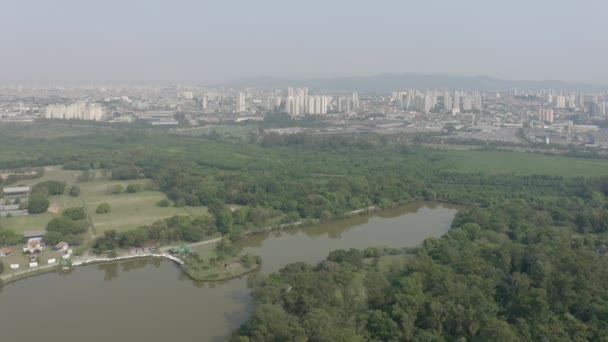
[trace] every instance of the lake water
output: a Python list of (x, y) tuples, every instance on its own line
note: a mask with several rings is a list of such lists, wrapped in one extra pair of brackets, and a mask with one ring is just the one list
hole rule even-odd
[[(252, 309), (245, 278), (237, 279), (222, 283), (200, 283), (192, 281), (174, 263), (158, 260), (140, 260), (78, 268), (66, 273), (50, 273), (24, 279), (0, 288), (0, 336), (3, 341), (19, 341), (32, 338), (54, 341), (224, 341), (228, 333), (246, 320)], [(425, 238), (443, 235), (449, 228), (457, 209), (450, 205), (419, 202), (396, 208), (299, 229), (255, 235), (237, 243), (242, 250), (263, 257), (262, 272), (273, 272), (288, 264), (299, 261), (317, 263), (326, 257), (331, 250), (353, 248), (362, 249), (369, 246), (408, 247), (418, 246)]]

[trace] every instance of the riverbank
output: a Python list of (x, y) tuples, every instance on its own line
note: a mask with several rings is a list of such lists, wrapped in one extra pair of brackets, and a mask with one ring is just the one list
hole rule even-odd
[[(3, 323), (12, 328), (7, 331), (9, 339), (19, 340), (19, 334), (30, 326), (31, 312), (22, 309), (23, 303), (36, 299), (37, 316), (46, 317), (36, 330), (48, 336), (63, 334), (69, 340), (83, 340), (103, 322), (112, 326), (105, 339), (123, 340), (125, 336), (142, 336), (145, 340), (155, 342), (171, 340), (177, 330), (185, 340), (223, 341), (229, 339), (230, 332), (244, 322), (253, 312), (254, 308), (246, 275), (229, 280), (195, 281), (173, 262), (165, 262), (166, 259), (142, 259), (117, 263), (109, 261), (104, 264), (75, 268), (67, 272), (54, 272), (2, 288), (0, 306), (11, 313), (3, 318)], [(362, 251), (369, 247), (378, 246), (380, 251), (402, 251), (404, 247), (414, 248), (430, 237), (439, 237), (449, 231), (456, 209), (439, 204), (419, 202), (393, 209), (377, 211), (369, 215), (354, 215), (349, 218), (302, 228), (288, 229), (253, 235), (232, 245), (241, 253), (260, 256), (263, 264), (251, 274), (270, 274), (296, 262), (315, 266), (333, 251), (355, 249)], [(61, 311), (81, 313), (71, 318), (73, 324), (68, 332), (61, 329), (65, 317), (57, 314), (57, 303), (61, 303)], [(216, 254), (213, 242), (192, 251), (207, 261)], [(168, 313), (171, 317), (172, 330), (167, 332), (166, 325)], [(382, 267), (392, 267), (388, 259)], [(48, 296), (51, 288), (54, 295)]]
[[(159, 253), (146, 253), (128, 254), (120, 255), (114, 258), (104, 257), (86, 257), (72, 261), (72, 266), (77, 267), (97, 263), (109, 263), (132, 259), (155, 257), (164, 257), (178, 263), (186, 274), (192, 279), (198, 281), (208, 281), (212, 282), (223, 281), (234, 279), (255, 271), (261, 267), (259, 265), (255, 267), (243, 269), (239, 272), (230, 272), (230, 269), (217, 269), (216, 276), (212, 273), (202, 276), (195, 274), (198, 272), (185, 272), (183, 260), (169, 254), (168, 251), (172, 248), (178, 248), (182, 245), (173, 245), (159, 248)], [(310, 227), (319, 224), (330, 224), (336, 222), (358, 215), (365, 215), (374, 212), (379, 212), (406, 206), (415, 202), (427, 203), (428, 202), (412, 199), (411, 201), (394, 203), (392, 207), (386, 209), (375, 206), (371, 206), (364, 208), (351, 211), (326, 221), (318, 220), (299, 221), (272, 226), (250, 231), (244, 232), (242, 236), (237, 242), (249, 237), (273, 231), (290, 230), (290, 229)], [(0, 286), (8, 284), (28, 277), (61, 270), (61, 267), (54, 265), (44, 265), (35, 269), (19, 271), (18, 273), (11, 273), (0, 276)], [(217, 243), (221, 241), (222, 237), (191, 243), (184, 244), (192, 248)], [(170, 258), (181, 260), (179, 262)], [(439, 202), (448, 204), (447, 202)]]

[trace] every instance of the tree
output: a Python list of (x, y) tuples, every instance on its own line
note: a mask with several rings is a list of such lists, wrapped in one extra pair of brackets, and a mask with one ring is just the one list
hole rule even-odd
[(72, 185), (69, 192), (70, 196), (75, 197), (76, 197), (80, 196), (81, 192), (81, 191), (78, 185)]
[(30, 197), (28, 204), (28, 212), (31, 214), (38, 214), (46, 212), (50, 204), (47, 193), (42, 192), (34, 192)]
[(62, 214), (63, 216), (75, 221), (80, 220), (86, 219), (87, 216), (85, 211), (83, 207), (75, 207), (73, 208), (68, 208), (64, 210)]
[(287, 313), (279, 306), (268, 304), (261, 304), (255, 311), (251, 318), (242, 328), (243, 335), (250, 336), (252, 341), (306, 341), (306, 336), (304, 330), (295, 318)]
[(0, 246), (7, 245), (15, 245), (20, 243), (22, 239), (22, 235), (16, 234), (13, 230), (9, 229), (5, 229), (0, 227)]
[(141, 185), (139, 184), (128, 184), (125, 191), (127, 193), (135, 193), (140, 191), (141, 189)]
[(332, 317), (324, 309), (313, 309), (302, 318), (302, 325), (305, 331), (309, 341), (313, 342), (318, 341), (318, 342), (327, 341), (333, 341), (333, 339), (335, 324)]
[(98, 205), (96, 211), (97, 214), (102, 214), (109, 213), (111, 210), (111, 206), (107, 203), (102, 203)]
[(32, 189), (32, 192), (45, 192), (50, 195), (61, 195), (65, 192), (66, 183), (64, 182), (54, 181), (50, 180), (40, 183), (36, 184)]
[(123, 166), (115, 168), (111, 170), (112, 179), (117, 180), (127, 180), (136, 179), (140, 177), (141, 175), (141, 170), (135, 166), (130, 165), (132, 166)]
[(222, 210), (217, 218), (216, 223), (217, 226), (219, 231), (224, 234), (228, 234), (232, 228), (233, 226), (233, 219), (232, 212), (228, 209), (226, 208)]
[(163, 199), (159, 201), (157, 205), (160, 207), (169, 207), (171, 203), (170, 202), (170, 201), (166, 199)]
[(58, 232), (64, 235), (73, 234), (73, 235), (80, 234), (86, 231), (86, 226), (81, 224), (66, 217), (60, 216), (62, 217), (56, 217), (50, 220), (46, 226), (46, 230), (50, 232)]

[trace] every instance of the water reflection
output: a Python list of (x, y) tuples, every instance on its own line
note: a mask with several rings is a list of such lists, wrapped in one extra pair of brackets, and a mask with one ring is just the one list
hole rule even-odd
[[(31, 328), (31, 311), (23, 306), (24, 302), (37, 302), (36, 315), (46, 319), (36, 321), (36, 332), (41, 336), (61, 336), (65, 340), (87, 340), (93, 330), (100, 339), (158, 342), (176, 339), (192, 341), (224, 341), (231, 330), (241, 324), (250, 314), (253, 308), (245, 278), (209, 283), (193, 281), (172, 262), (159, 259), (139, 259), (78, 268), (71, 272), (51, 273), (24, 280), (0, 289), (0, 328), (3, 340), (21, 340), (24, 332)], [(316, 263), (323, 259), (331, 250), (385, 245), (391, 247), (416, 246), (429, 236), (440, 236), (448, 230), (456, 210), (451, 206), (419, 202), (398, 208), (348, 218), (343, 220), (278, 232), (270, 232), (249, 237), (237, 244), (242, 250), (262, 257), (262, 272), (271, 272), (297, 261)], [(58, 302), (64, 312), (78, 313), (70, 316), (70, 329), (65, 329), (65, 316), (56, 314)], [(99, 321), (113, 328), (99, 330)], [(51, 289), (54, 296), (48, 295)]]
[(98, 269), (104, 272), (104, 281), (112, 281), (112, 280), (117, 278), (119, 274), (119, 264), (117, 263), (106, 263), (97, 265)]

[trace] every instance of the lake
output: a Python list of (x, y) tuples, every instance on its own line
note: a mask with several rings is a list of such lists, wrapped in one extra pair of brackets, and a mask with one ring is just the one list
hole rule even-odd
[[(40, 338), (44, 340), (79, 341), (202, 341), (224, 341), (231, 330), (245, 321), (253, 309), (245, 278), (235, 279), (222, 283), (200, 283), (192, 281), (172, 262), (160, 260), (139, 260), (77, 268), (65, 273), (49, 273), (24, 279), (0, 288), (0, 336), (7, 341), (19, 341), (28, 338)], [(248, 237), (236, 244), (242, 251), (262, 256), (262, 272), (276, 271), (288, 264), (299, 261), (318, 263), (334, 250), (352, 248), (362, 249), (369, 246), (414, 247), (429, 237), (438, 237), (448, 231), (458, 207), (440, 203), (416, 202), (398, 208), (379, 211), (371, 214), (360, 215), (333, 222), (276, 232), (269, 232)]]

